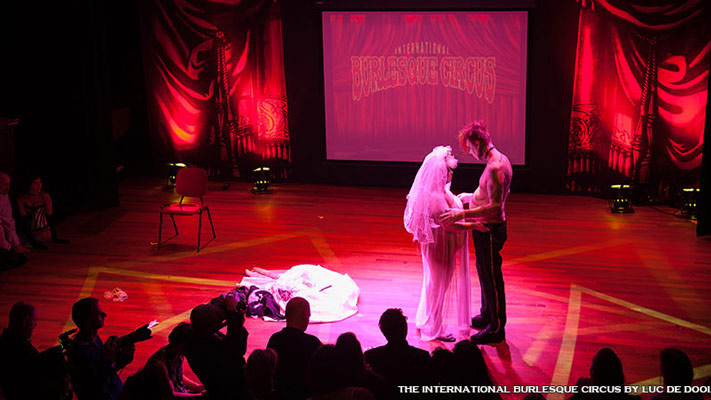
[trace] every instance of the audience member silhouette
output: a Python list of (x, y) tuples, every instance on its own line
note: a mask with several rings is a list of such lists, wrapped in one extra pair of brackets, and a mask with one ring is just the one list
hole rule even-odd
[(342, 359), (341, 355), (334, 345), (322, 345), (314, 354), (308, 366), (308, 380), (313, 393), (311, 400), (329, 400), (333, 399), (344, 400), (370, 400), (375, 398), (372, 395), (367, 389), (360, 387), (349, 386), (350, 377), (347, 376), (348, 370)]
[(409, 345), (406, 339), (408, 330), (407, 323), (407, 318), (403, 315), (402, 310), (392, 308), (385, 311), (380, 317), (379, 324), (380, 329), (387, 341), (386, 345), (368, 350), (364, 354), (366, 361), (374, 371), (380, 374), (384, 379), (391, 395), (399, 395), (398, 386), (409, 385), (430, 385), (433, 381), (430, 366), (431, 360), (428, 352)]
[[(660, 368), (663, 381), (665, 387), (674, 386), (691, 386), (693, 381), (694, 375), (693, 367), (689, 358), (686, 353), (675, 348), (666, 348), (660, 352)], [(703, 395), (699, 393), (663, 393), (652, 396), (651, 400), (669, 400), (674, 399), (703, 400)]]
[(354, 333), (348, 332), (340, 335), (337, 340), (335, 346), (337, 352), (345, 369), (347, 381), (347, 386), (362, 387), (366, 389), (377, 399), (384, 399), (388, 397), (387, 389), (383, 377), (371, 369), (365, 362), (361, 345)]
[(72, 400), (74, 395), (71, 386), (69, 368), (64, 352), (61, 346), (54, 346), (40, 353), (38, 375), (40, 376), (41, 384), (38, 388), (40, 395), (38, 398), (45, 400)]
[(26, 263), (29, 250), (22, 246), (18, 237), (11, 202), (9, 196), (11, 178), (5, 173), (0, 170), (0, 270), (11, 269), (22, 265)]
[[(496, 384), (491, 377), (488, 367), (478, 346), (470, 341), (465, 340), (457, 343), (454, 348), (454, 357), (456, 369), (457, 385), (464, 386), (495, 386)], [(478, 393), (465, 397), (476, 399), (483, 399), (500, 400), (502, 395), (495, 393)]]
[(0, 387), (6, 399), (24, 399), (31, 397), (37, 387), (38, 378), (36, 369), (39, 361), (39, 351), (31, 344), (31, 338), (37, 323), (36, 309), (32, 304), (21, 301), (13, 305), (9, 314), (8, 327), (4, 329), (0, 339)]
[(250, 398), (253, 400), (274, 400), (278, 399), (275, 387), (275, 378), (278, 359), (277, 353), (273, 349), (267, 348), (263, 350), (259, 349), (253, 351), (247, 360), (245, 370), (247, 387), (249, 391)]
[(300, 297), (295, 297), (288, 302), (285, 310), (286, 322), (286, 327), (272, 335), (268, 342), (267, 347), (275, 350), (278, 356), (276, 375), (276, 387), (280, 397), (291, 399), (306, 399), (310, 394), (306, 379), (306, 371), (308, 363), (314, 353), (321, 345), (321, 341), (315, 336), (305, 333), (310, 319), (310, 306), (307, 300)]
[(185, 349), (188, 343), (192, 338), (192, 326), (188, 323), (180, 323), (170, 332), (168, 345), (162, 347), (151, 356), (141, 370), (127, 379), (124, 385), (121, 400), (138, 399), (164, 399), (200, 397), (204, 387), (184, 376), (183, 369), (183, 364)]
[(70, 343), (67, 356), (69, 363), (72, 386), (79, 400), (86, 399), (97, 400), (112, 399), (118, 399), (122, 390), (122, 382), (117, 373), (121, 369), (133, 360), (135, 346), (130, 341), (119, 341), (116, 336), (109, 337), (104, 345), (97, 331), (104, 326), (106, 314), (101, 308), (97, 298), (86, 297), (75, 302), (72, 308), (72, 318), (78, 329), (76, 336)]
[[(199, 305), (192, 310), (190, 317), (194, 336), (187, 345), (185, 355), (191, 368), (205, 387), (207, 398), (212, 399), (225, 399), (244, 398), (247, 394), (244, 375), (244, 355), (246, 351), (248, 333), (244, 326), (245, 317), (243, 305), (239, 305), (233, 294), (227, 294), (222, 299), (221, 304), (212, 303)], [(222, 325), (225, 321), (227, 328), (226, 335), (219, 331)]]
[(434, 383), (441, 385), (448, 386), (456, 385), (456, 376), (458, 372), (455, 362), (454, 354), (446, 348), (438, 347), (433, 352), (431, 358), (432, 374)]
[[(571, 400), (589, 399), (612, 400), (622, 399), (627, 400), (640, 399), (642, 397), (625, 394), (624, 389), (625, 378), (621, 361), (615, 352), (609, 348), (603, 348), (596, 353), (592, 360), (590, 371), (590, 381), (589, 385), (593, 387), (605, 387), (609, 390), (614, 390), (619, 393), (577, 393), (567, 399)], [(582, 386), (588, 386), (584, 380), (578, 379)], [(617, 388), (616, 390), (608, 388)]]

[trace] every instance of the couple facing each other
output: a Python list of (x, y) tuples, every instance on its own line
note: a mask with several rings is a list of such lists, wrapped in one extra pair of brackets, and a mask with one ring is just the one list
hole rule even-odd
[[(462, 149), (478, 160), (487, 162), (474, 193), (462, 193), (455, 196), (450, 190), (452, 175), (458, 163), (449, 146), (437, 146), (427, 155), (418, 171), (407, 198), (404, 220), (405, 227), (412, 235), (421, 253), (423, 266), (423, 282), (420, 300), (416, 315), (416, 323), (422, 341), (437, 340), (452, 342), (457, 339), (446, 331), (444, 320), (450, 304), (456, 305), (459, 328), (460, 332), (468, 332), (469, 326), (481, 330), (470, 338), (476, 344), (497, 343), (505, 340), (504, 328), (506, 321), (504, 283), (501, 269), (502, 261), (500, 254), (507, 237), (506, 227), (505, 204), (511, 186), (512, 168), (508, 158), (494, 147), (489, 133), (483, 122), (473, 122), (464, 127), (457, 135)], [(476, 258), (476, 264), (481, 290), (481, 303), (480, 314), (470, 319), (470, 282), (468, 236), (473, 236)]]

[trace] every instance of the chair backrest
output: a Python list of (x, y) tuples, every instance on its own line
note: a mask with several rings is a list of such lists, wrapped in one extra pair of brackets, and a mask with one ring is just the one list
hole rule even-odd
[(176, 179), (176, 191), (179, 195), (187, 197), (203, 197), (207, 190), (208, 178), (207, 171), (201, 168), (193, 167), (187, 167), (179, 170)]

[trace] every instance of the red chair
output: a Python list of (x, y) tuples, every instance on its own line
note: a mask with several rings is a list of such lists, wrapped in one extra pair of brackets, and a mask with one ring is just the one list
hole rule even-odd
[[(163, 215), (166, 214), (170, 216), (174, 227), (175, 233), (174, 238), (178, 236), (177, 226), (175, 222), (174, 216), (187, 216), (199, 214), (199, 224), (197, 244), (197, 252), (200, 251), (201, 232), (202, 222), (202, 213), (206, 210), (211, 227), (213, 236), (211, 242), (216, 236), (209, 208), (204, 203), (203, 198), (207, 190), (208, 177), (206, 170), (200, 168), (190, 167), (179, 169), (177, 174), (175, 191), (181, 196), (179, 203), (169, 204), (161, 206), (160, 213), (158, 248), (162, 247), (161, 246)], [(183, 203), (184, 197), (200, 197), (200, 204), (192, 203)]]

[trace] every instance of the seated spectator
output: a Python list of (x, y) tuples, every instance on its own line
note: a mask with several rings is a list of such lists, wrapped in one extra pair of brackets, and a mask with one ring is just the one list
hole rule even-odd
[(406, 340), (408, 330), (407, 323), (407, 318), (403, 315), (402, 310), (390, 308), (381, 315), (379, 322), (380, 329), (387, 341), (386, 345), (371, 349), (365, 352), (365, 359), (372, 369), (383, 377), (389, 389), (391, 396), (399, 394), (398, 385), (429, 385), (433, 383), (432, 375), (430, 370), (431, 360), (428, 352), (409, 345)]
[[(694, 375), (693, 367), (689, 358), (683, 351), (673, 348), (666, 348), (660, 352), (660, 368), (663, 381), (665, 387), (672, 386), (692, 386)], [(699, 400), (703, 400), (703, 395), (699, 393), (661, 393), (651, 397), (652, 400), (665, 400), (678, 399)]]
[(117, 372), (132, 361), (135, 350), (135, 346), (129, 341), (119, 341), (118, 337), (114, 336), (109, 337), (105, 345), (98, 334), (98, 330), (103, 328), (106, 315), (100, 307), (98, 299), (89, 297), (76, 301), (72, 308), (72, 318), (78, 329), (76, 336), (71, 342), (67, 353), (70, 371), (72, 386), (79, 400), (86, 399), (98, 400), (111, 399), (118, 399), (122, 390), (122, 383)]
[(286, 327), (272, 335), (268, 342), (267, 347), (275, 350), (278, 356), (276, 375), (276, 383), (277, 391), (282, 398), (297, 399), (306, 399), (310, 394), (306, 380), (306, 371), (308, 363), (314, 353), (321, 345), (321, 341), (315, 336), (305, 333), (310, 321), (310, 306), (307, 300), (300, 297), (295, 297), (288, 302), (285, 310), (286, 318)]
[[(233, 294), (224, 295), (219, 303), (201, 304), (193, 309), (190, 316), (194, 337), (188, 342), (185, 352), (185, 356), (191, 368), (205, 387), (207, 398), (212, 399), (226, 399), (245, 398), (247, 394), (244, 373), (244, 355), (246, 351), (248, 333), (244, 326), (245, 316), (243, 307), (238, 307), (238, 303)], [(219, 331), (224, 323), (227, 327), (226, 335)]]
[(278, 359), (277, 353), (272, 349), (268, 348), (263, 350), (257, 349), (252, 352), (247, 361), (245, 369), (246, 381), (247, 387), (252, 400), (275, 400), (278, 398), (275, 388), (275, 378)]
[(27, 235), (27, 239), (34, 249), (47, 249), (46, 245), (51, 239), (56, 243), (67, 244), (67, 240), (58, 238), (56, 232), (52, 200), (49, 194), (42, 191), (42, 181), (40, 176), (32, 176), (27, 192), (17, 199), (18, 211), (23, 226), (23, 230)]
[[(455, 377), (456, 381), (456, 385), (465, 386), (496, 386), (496, 383), (492, 379), (480, 349), (476, 344), (465, 340), (456, 344), (453, 350), (456, 369)], [(496, 393), (484, 393), (472, 397), (479, 399), (501, 400), (501, 395)]]
[(10, 311), (8, 327), (4, 329), (0, 339), (0, 386), (6, 399), (25, 399), (33, 397), (39, 378), (36, 371), (39, 359), (39, 351), (31, 344), (31, 338), (37, 323), (36, 311), (33, 305), (21, 301), (13, 305)]
[(38, 373), (39, 374), (41, 383), (38, 388), (41, 394), (38, 398), (45, 400), (73, 400), (73, 394), (70, 380), (69, 367), (65, 355), (61, 346), (54, 346), (40, 353)]
[(183, 374), (183, 365), (185, 348), (192, 337), (192, 326), (188, 323), (180, 323), (174, 328), (169, 336), (169, 344), (161, 348), (152, 355), (141, 370), (127, 379), (124, 385), (121, 396), (121, 400), (136, 399), (160, 399), (189, 398), (201, 397), (201, 393), (204, 389), (202, 385), (191, 380)]
[(11, 269), (23, 265), (27, 262), (27, 257), (29, 254), (29, 250), (22, 246), (18, 237), (14, 220), (11, 202), (9, 196), (11, 178), (5, 173), (0, 171), (0, 270)]
[(384, 399), (388, 397), (387, 387), (382, 376), (372, 370), (365, 362), (361, 345), (356, 336), (350, 332), (339, 335), (336, 343), (335, 348), (346, 370), (346, 382), (347, 386), (366, 388), (376, 399)]
[(433, 374), (433, 380), (435, 384), (450, 386), (456, 385), (456, 376), (458, 372), (456, 367), (454, 354), (446, 348), (438, 347), (433, 352), (431, 358), (431, 363)]
[(615, 352), (609, 348), (604, 348), (597, 352), (592, 361), (590, 369), (590, 381), (581, 378), (577, 381), (583, 386), (588, 386), (588, 381), (590, 386), (596, 386), (619, 387), (619, 393), (593, 394), (577, 393), (567, 399), (571, 400), (592, 399), (608, 400), (615, 400), (619, 399), (624, 400), (641, 400), (642, 397), (625, 394), (623, 388), (625, 380), (621, 361)]
[(339, 352), (333, 345), (323, 345), (314, 354), (308, 366), (308, 380), (314, 395), (309, 400), (329, 400), (333, 399), (344, 400), (370, 400), (375, 399), (366, 388), (349, 386), (348, 383), (349, 378), (347, 369)]

